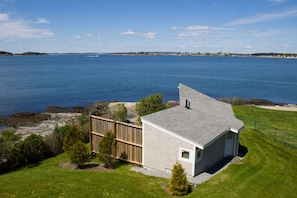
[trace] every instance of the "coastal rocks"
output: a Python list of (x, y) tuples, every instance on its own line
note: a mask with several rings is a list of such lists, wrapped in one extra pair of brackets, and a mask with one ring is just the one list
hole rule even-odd
[(41, 114), (48, 118), (47, 120), (43, 120), (37, 123), (25, 126), (20, 126), (11, 129), (16, 130), (16, 132), (21, 134), (23, 139), (24, 139), (31, 134), (34, 134), (39, 135), (44, 137), (52, 133), (54, 130), (56, 126), (63, 126), (67, 124), (72, 124), (76, 123), (78, 117), (82, 115), (81, 113), (43, 113)]

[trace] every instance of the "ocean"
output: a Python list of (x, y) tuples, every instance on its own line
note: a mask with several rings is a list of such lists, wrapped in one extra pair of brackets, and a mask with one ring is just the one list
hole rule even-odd
[(174, 56), (92, 56), (81, 54), (76, 55), (21, 56), (14, 56), (0, 57), (0, 115), (8, 114), (25, 111), (44, 111), (48, 105), (53, 105), (66, 107), (81, 106), (87, 106), (94, 102), (101, 101), (136, 101), (155, 93), (161, 93), (165, 102), (169, 100), (178, 100), (178, 84), (182, 83), (214, 98), (234, 97), (266, 99), (278, 103), (297, 103), (297, 59), (260, 58), (248, 57)]

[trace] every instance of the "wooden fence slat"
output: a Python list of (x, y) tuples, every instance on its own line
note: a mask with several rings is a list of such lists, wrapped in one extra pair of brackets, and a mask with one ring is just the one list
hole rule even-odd
[(99, 153), (99, 144), (102, 139), (106, 133), (106, 132), (111, 131), (116, 135), (117, 145), (118, 149), (117, 150), (117, 159), (119, 159), (133, 163), (142, 165), (142, 127), (134, 125), (116, 121), (91, 115), (89, 121), (90, 126), (90, 130), (91, 148), (92, 152)]

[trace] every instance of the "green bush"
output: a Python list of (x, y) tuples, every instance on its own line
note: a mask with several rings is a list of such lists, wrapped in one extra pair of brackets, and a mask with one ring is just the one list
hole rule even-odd
[(127, 109), (123, 103), (119, 103), (115, 105), (111, 110), (112, 116), (113, 114), (113, 119), (119, 120), (119, 121), (123, 122), (127, 122)]
[(142, 98), (136, 105), (136, 110), (139, 117), (138, 116), (138, 121), (140, 124), (140, 117), (143, 116), (160, 111), (161, 110), (166, 109), (167, 106), (164, 104), (163, 103), (163, 98), (162, 94), (154, 94), (146, 98)]
[(79, 140), (70, 148), (69, 155), (71, 163), (75, 164), (79, 167), (81, 168), (84, 164), (84, 163), (89, 161), (90, 157), (90, 155), (88, 149), (84, 143)]
[(176, 162), (173, 167), (172, 171), (172, 175), (170, 179), (170, 190), (173, 195), (181, 196), (184, 195), (188, 194), (190, 189), (189, 187), (189, 183), (187, 180), (186, 173), (185, 175), (184, 169), (180, 163)]
[(44, 159), (48, 158), (49, 156), (48, 148), (43, 139), (40, 135), (32, 134), (31, 135), (27, 137), (24, 141), (21, 141), (16, 144), (14, 149), (12, 151), (12, 158), (16, 166), (20, 166), (39, 162)]
[(11, 151), (15, 145), (15, 144), (21, 140), (21, 135), (16, 133), (16, 131), (10, 129), (6, 129), (2, 131), (0, 135), (0, 160), (4, 159), (8, 159), (10, 156)]
[(81, 128), (83, 134), (83, 138), (82, 142), (87, 143), (88, 143), (90, 139), (89, 136), (89, 116), (87, 115), (81, 115), (78, 119), (78, 123)]
[(83, 133), (80, 127), (76, 125), (69, 125), (67, 128), (65, 136), (63, 140), (63, 149), (65, 152), (69, 152), (71, 147), (77, 142), (80, 140), (83, 141)]
[(62, 143), (58, 140), (57, 136), (54, 135), (56, 134), (50, 134), (45, 137), (44, 136), (44, 141), (47, 146), (48, 146), (49, 150), (49, 151), (51, 154), (51, 156), (55, 156), (62, 153), (63, 151), (62, 147), (63, 145), (63, 141)]
[(103, 161), (105, 163), (105, 167), (108, 168), (114, 168), (114, 167), (116, 160), (116, 154), (117, 150), (116, 139), (115, 134), (114, 134), (110, 131), (108, 131), (100, 142), (99, 145), (99, 160)]

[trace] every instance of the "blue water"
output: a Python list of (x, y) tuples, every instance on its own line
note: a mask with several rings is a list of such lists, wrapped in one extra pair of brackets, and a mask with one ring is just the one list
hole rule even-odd
[(178, 83), (180, 82), (212, 97), (217, 98), (228, 97), (259, 98), (281, 103), (297, 103), (297, 59), (284, 59), (237, 57), (190, 57), (168, 56), (101, 56), (97, 58), (84, 55), (51, 55), (47, 56), (22, 56), (0, 57), (0, 115), (23, 111), (44, 111), (48, 105), (55, 105), (67, 107), (80, 106), (86, 106), (93, 102), (114, 100), (127, 101), (136, 101), (155, 93), (162, 93), (164, 101), (173, 100), (178, 100)]

